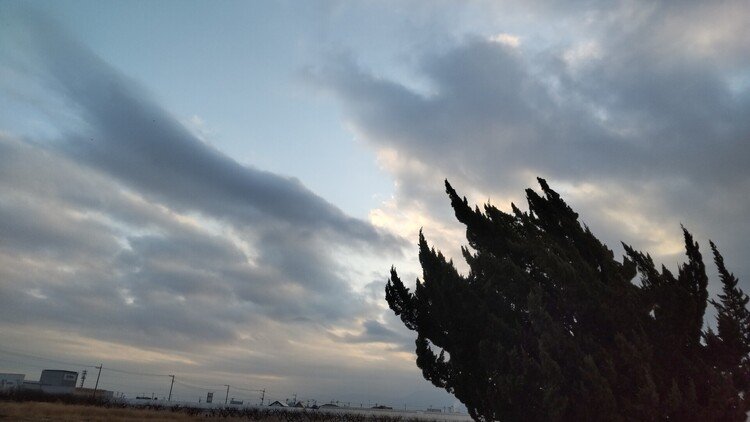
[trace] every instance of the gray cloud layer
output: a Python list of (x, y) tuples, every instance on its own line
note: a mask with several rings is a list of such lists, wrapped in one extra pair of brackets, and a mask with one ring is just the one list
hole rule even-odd
[[(398, 257), (404, 240), (348, 215), (303, 186), (300, 181), (241, 165), (202, 141), (159, 106), (141, 86), (122, 75), (45, 18), (24, 12), (8, 22), (7, 34), (28, 48), (10, 53), (1, 65), (8, 74), (31, 72), (31, 77), (69, 111), (59, 115), (46, 113), (61, 134), (55, 139), (21, 139), (8, 135), (0, 135), (0, 310), (4, 323), (40, 328), (49, 327), (116, 343), (170, 350), (194, 351), (217, 343), (221, 346), (241, 344), (251, 326), (257, 337), (275, 324), (300, 323), (323, 336), (336, 323), (356, 330), (358, 320), (374, 310), (352, 286), (353, 269), (341, 257), (342, 250), (354, 255)], [(259, 340), (247, 348), (267, 349), (271, 345)], [(27, 104), (47, 100), (28, 97)]]
[[(362, 66), (356, 55), (341, 55), (309, 72), (311, 82), (335, 94), (359, 133), (375, 147), (393, 149), (406, 160), (413, 160), (450, 179), (458, 189), (482, 191), (479, 202), (494, 194), (517, 196), (538, 175), (547, 177), (553, 186), (596, 185), (597, 194), (574, 194), (570, 198), (588, 222), (612, 244), (621, 239), (648, 249), (656, 246), (626, 229), (645, 218), (678, 239), (680, 220), (704, 239), (710, 235), (722, 245), (734, 268), (750, 287), (750, 268), (744, 258), (750, 227), (745, 216), (750, 209), (750, 119), (749, 8), (741, 2), (713, 4), (699, 2), (688, 4), (624, 2), (586, 3), (585, 10), (556, 8), (543, 1), (528, 8), (539, 20), (550, 19), (562, 35), (554, 43), (526, 45), (525, 40), (538, 40), (532, 27), (518, 34), (521, 45), (490, 41), (488, 37), (467, 36), (453, 46), (413, 51), (415, 75), (429, 82), (428, 94)], [(444, 220), (447, 204), (439, 187), (425, 188), (436, 182), (404, 165), (395, 170), (400, 185), (399, 203), (405, 206), (416, 201)], [(616, 219), (604, 215), (606, 209), (631, 212)]]

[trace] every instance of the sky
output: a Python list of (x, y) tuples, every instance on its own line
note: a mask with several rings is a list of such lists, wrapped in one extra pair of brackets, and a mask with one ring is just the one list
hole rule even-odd
[[(624, 241), (673, 269), (684, 259), (680, 223), (693, 233), (705, 252), (711, 238), (746, 291), (750, 291), (750, 169), (750, 6), (747, 2), (559, 1), (433, 1), (193, 2), (7, 1), (0, 2), (0, 337), (0, 372), (25, 371), (31, 379), (48, 366), (93, 370), (103, 364), (101, 387), (133, 394), (167, 395), (170, 374), (176, 375), (175, 398), (188, 400), (235, 385), (234, 396), (256, 401), (261, 388), (273, 399), (292, 398), (419, 407), (457, 405), (456, 400), (424, 380), (414, 362), (414, 337), (387, 308), (383, 290), (392, 264), (407, 281), (420, 277), (416, 243), (420, 227), (429, 242), (459, 263), (465, 238), (444, 192), (444, 178), (472, 203), (491, 203), (502, 209), (524, 204), (523, 190), (543, 177), (568, 201), (594, 233), (621, 256)], [(720, 289), (714, 268), (709, 264), (713, 296)]]

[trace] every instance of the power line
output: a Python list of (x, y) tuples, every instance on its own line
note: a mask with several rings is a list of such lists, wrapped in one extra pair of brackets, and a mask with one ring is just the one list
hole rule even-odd
[[(87, 364), (65, 361), (37, 356), (31, 354), (12, 351), (5, 349), (0, 349), (0, 353), (3, 353), (23, 358), (29, 358), (44, 361), (60, 364), (77, 367), (98, 369), (98, 366), (94, 365), (87, 365)], [(108, 367), (104, 367), (101, 371), (107, 371), (140, 376), (168, 377), (168, 374), (151, 373), (127, 370)], [(40, 367), (40, 366), (21, 361), (16, 361), (8, 360), (12, 362), (30, 366), (35, 366)]]
[[(104, 385), (119, 385), (126, 388), (121, 391), (131, 394), (135, 394), (130, 383), (123, 384), (116, 382), (111, 379), (124, 381), (128, 379), (114, 374), (121, 374), (139, 377), (172, 377), (174, 383), (170, 385), (170, 391), (173, 385), (177, 384), (183, 387), (215, 392), (223, 388), (218, 385), (213, 385), (195, 384), (175, 379), (173, 375), (136, 371), (91, 365), (87, 365), (82, 363), (48, 358), (14, 350), (9, 350), (5, 348), (0, 348), (0, 362), (8, 362), (23, 366), (46, 369), (47, 367), (39, 365), (37, 361), (48, 362), (75, 367), (84, 368), (93, 368), (109, 374), (94, 385), (94, 391), (96, 391), (100, 383)], [(264, 397), (270, 402), (278, 398), (267, 393), (271, 393), (265, 389), (259, 389), (239, 387), (232, 385), (232, 389), (251, 393), (262, 394), (262, 401)], [(229, 391), (226, 392), (225, 402), (228, 397)], [(297, 397), (300, 401), (308, 399)], [(160, 389), (165, 387), (151, 386)], [(228, 387), (227, 383), (222, 385)], [(6, 357), (11, 356), (15, 358)], [(246, 396), (242, 394), (239, 396)], [(317, 401), (313, 399), (308, 400)]]
[(193, 384), (178, 380), (175, 380), (175, 383), (181, 385), (188, 387), (193, 388), (210, 391), (214, 391), (219, 389), (218, 387), (214, 387), (204, 386)]
[[(139, 377), (141, 376), (158, 377), (168, 377), (171, 375), (126, 370), (107, 367), (102, 367), (100, 372), (108, 374), (105, 378), (101, 378), (100, 383), (104, 383), (110, 385), (119, 385), (124, 386), (128, 385), (112, 382), (112, 378), (124, 380), (124, 379), (113, 374), (120, 374)], [(87, 365), (46, 358), (0, 349), (0, 352), (17, 357), (28, 358), (79, 367), (88, 368), (99, 370), (99, 365)], [(175, 383), (185, 387), (208, 391), (216, 391), (224, 387), (217, 385), (205, 385), (195, 384), (175, 379)], [(12, 363), (23, 366), (43, 369), (47, 369), (47, 366), (28, 362), (28, 359), (10, 359), (0, 355), (0, 361)], [(251, 389), (233, 386), (233, 388), (247, 392), (261, 392), (264, 390)]]
[(49, 365), (41, 365), (24, 362), (19, 360), (9, 359), (4, 357), (0, 357), (0, 361), (4, 362), (8, 362), (11, 363), (25, 367), (30, 367), (38, 369), (48, 369)]
[[(121, 390), (124, 388), (135, 388), (131, 383), (126, 383), (114, 382), (109, 379), (102, 379), (99, 384), (110, 388), (108, 389), (112, 389), (111, 387), (115, 387), (115, 389)], [(165, 387), (157, 385), (148, 385), (147, 388), (157, 390), (155, 389), (165, 388)], [(144, 386), (141, 384), (141, 389)]]
[(263, 389), (250, 389), (233, 386), (231, 386), (235, 389), (251, 392), (259, 392), (266, 391)]
[(3, 353), (25, 358), (29, 358), (46, 361), (72, 366), (81, 367), (92, 368), (96, 367), (93, 365), (89, 365), (64, 361), (37, 356), (27, 353), (16, 352), (5, 349), (0, 349), (0, 353)]
[[(216, 391), (227, 386), (225, 385), (217, 385), (195, 384), (179, 380), (175, 380), (175, 384), (179, 384), (188, 387), (210, 391)], [(239, 390), (247, 392), (260, 393), (264, 392), (266, 390), (260, 389), (251, 389), (239, 387), (232, 385), (232, 390)]]
[(131, 371), (106, 367), (102, 370), (132, 375), (143, 376), (167, 377), (168, 377), (172, 375), (165, 374), (147, 373), (143, 372)]

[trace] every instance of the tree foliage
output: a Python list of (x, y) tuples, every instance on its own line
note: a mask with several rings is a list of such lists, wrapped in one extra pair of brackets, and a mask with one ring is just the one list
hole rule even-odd
[(672, 420), (744, 420), (750, 401), (746, 394), (750, 385), (750, 314), (747, 309), (748, 297), (738, 286), (737, 278), (726, 270), (722, 256), (712, 242), (711, 247), (724, 289), (717, 301), (710, 301), (718, 310), (717, 332), (704, 330), (703, 318), (708, 304), (708, 279), (698, 243), (683, 226), (687, 259), (675, 275), (663, 266), (658, 269), (651, 256), (626, 245), (622, 262), (578, 220), (578, 216), (543, 179), (538, 179), (544, 195), (527, 188), (528, 212), (523, 212), (514, 205), (510, 214), (489, 205), (472, 209), (446, 181), (446, 189), (457, 219), (465, 225), (469, 248), (461, 247), (470, 271), (464, 276), (439, 252), (429, 246), (420, 231), (419, 258), (423, 271), (422, 280), (417, 279), (414, 293), (406, 287), (393, 267), (385, 291), (389, 306), (409, 329), (416, 331), (416, 362), (426, 379), (458, 397), (476, 420), (588, 420), (627, 421)]

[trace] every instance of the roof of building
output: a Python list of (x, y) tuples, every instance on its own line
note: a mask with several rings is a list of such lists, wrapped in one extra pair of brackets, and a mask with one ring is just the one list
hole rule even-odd
[(277, 400), (267, 406), (275, 406), (284, 407), (288, 407), (288, 405)]

